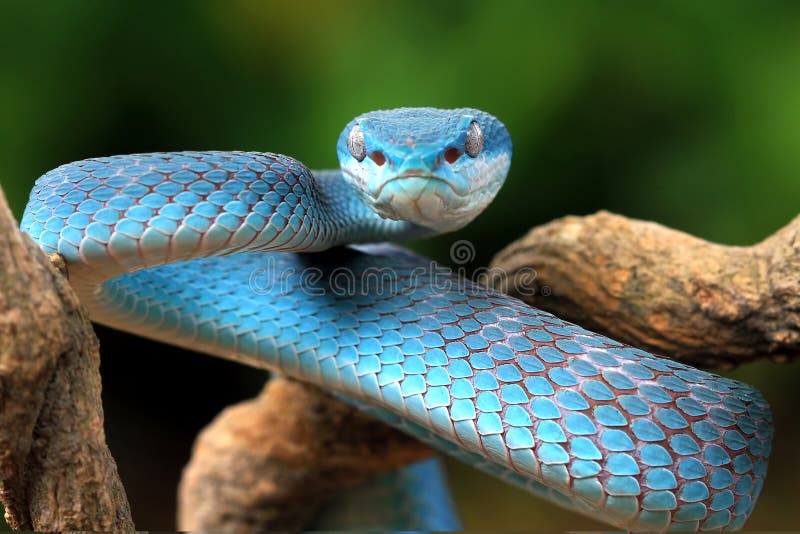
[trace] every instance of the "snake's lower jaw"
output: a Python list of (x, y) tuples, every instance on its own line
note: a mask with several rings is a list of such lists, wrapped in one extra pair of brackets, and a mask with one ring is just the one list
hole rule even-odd
[(389, 181), (381, 188), (377, 198), (372, 199), (372, 208), (381, 216), (389, 219), (406, 221), (441, 232), (456, 230), (471, 221), (481, 210), (471, 213), (465, 197), (458, 195), (450, 184), (438, 178), (422, 177), (405, 177)]

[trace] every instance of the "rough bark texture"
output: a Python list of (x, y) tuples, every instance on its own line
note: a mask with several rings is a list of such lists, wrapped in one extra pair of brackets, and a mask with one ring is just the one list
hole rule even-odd
[[(531, 304), (619, 340), (701, 366), (728, 367), (763, 357), (782, 363), (800, 355), (800, 217), (759, 244), (748, 247), (721, 246), (654, 223), (630, 219), (604, 211), (587, 217), (566, 217), (536, 228), (500, 252), (492, 262), (492, 283), (497, 287)], [(534, 295), (526, 295), (527, 289), (533, 289)], [(531, 281), (531, 268), (536, 272)]]
[(284, 378), (275, 378), (268, 383), (258, 398), (227, 409), (201, 433), (195, 445), (192, 459), (184, 471), (179, 493), (179, 530), (241, 532), (300, 530), (312, 521), (320, 507), (338, 491), (351, 487), (375, 475), (430, 456), (432, 451), (414, 439), (396, 431), (312, 386)]
[(15, 529), (51, 531), (76, 530), (134, 531), (127, 499), (113, 459), (105, 443), (97, 340), (86, 316), (64, 277), (29, 239), (20, 233), (0, 190), (0, 498), (5, 506), (7, 522)]

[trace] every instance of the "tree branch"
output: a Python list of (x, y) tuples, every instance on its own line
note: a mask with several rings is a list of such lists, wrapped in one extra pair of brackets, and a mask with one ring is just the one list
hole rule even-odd
[(134, 531), (129, 505), (113, 459), (105, 443), (99, 369), (98, 343), (87, 317), (65, 279), (28, 237), (20, 233), (0, 190), (0, 390), (0, 497), (6, 509), (6, 520), (15, 529), (51, 531), (66, 530)]
[[(529, 303), (618, 340), (700, 366), (727, 367), (764, 357), (783, 363), (800, 355), (800, 216), (760, 244), (748, 247), (721, 246), (654, 223), (630, 219), (604, 211), (587, 217), (565, 217), (534, 229), (499, 253), (492, 262), (493, 282), (495, 286)], [(524, 295), (531, 268), (535, 270), (534, 295)]]
[(320, 507), (339, 491), (352, 487), (380, 473), (398, 468), (431, 455), (432, 451), (420, 442), (377, 421), (313, 386), (284, 378), (273, 378), (256, 399), (226, 409), (198, 436), (191, 460), (184, 472), (179, 492), (179, 511), (178, 526), (179, 530), (241, 532), (280, 530), (298, 531), (310, 524)]

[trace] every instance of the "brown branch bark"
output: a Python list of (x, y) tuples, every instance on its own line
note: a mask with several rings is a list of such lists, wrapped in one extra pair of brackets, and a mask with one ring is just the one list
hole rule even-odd
[[(583, 217), (566, 217), (536, 228), (500, 252), (492, 262), (492, 280), (495, 286), (529, 303), (618, 340), (698, 365), (728, 367), (765, 356), (782, 363), (800, 355), (800, 216), (760, 244), (748, 247), (717, 245), (654, 223), (631, 219), (605, 212)], [(535, 270), (535, 279), (531, 285), (531, 269)], [(535, 290), (533, 295), (524, 294), (530, 289)]]
[(87, 317), (65, 279), (31, 240), (19, 232), (0, 189), (0, 498), (5, 506), (7, 522), (15, 529), (51, 531), (74, 530), (133, 531), (134, 527), (124, 489), (117, 473), (116, 465), (105, 443), (99, 369), (98, 343)]
[(430, 456), (432, 451), (413, 438), (394, 430), (313, 386), (282, 377), (269, 381), (258, 398), (226, 409), (198, 436), (191, 461), (184, 472), (179, 492), (179, 530), (241, 532), (278, 530), (297, 531), (310, 524), (320, 507), (339, 491), (356, 485), (373, 476)]

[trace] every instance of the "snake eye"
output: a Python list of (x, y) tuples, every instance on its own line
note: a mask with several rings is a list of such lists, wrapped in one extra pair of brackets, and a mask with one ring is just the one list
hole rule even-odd
[(465, 151), (468, 156), (475, 158), (482, 150), (484, 143), (484, 135), (482, 130), (476, 121), (472, 121), (469, 126), (465, 144)]
[(360, 162), (364, 160), (366, 156), (366, 150), (363, 132), (359, 126), (355, 125), (350, 131), (347, 141), (347, 147), (352, 156), (358, 161)]

